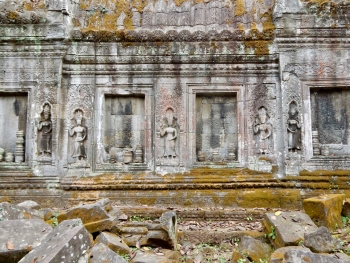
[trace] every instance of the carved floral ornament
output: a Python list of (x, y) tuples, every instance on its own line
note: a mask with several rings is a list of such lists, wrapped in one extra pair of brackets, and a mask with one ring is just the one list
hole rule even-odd
[(111, 41), (146, 42), (155, 42), (162, 41), (166, 42), (179, 41), (193, 42), (198, 41), (219, 41), (248, 40), (253, 39), (270, 40), (274, 36), (266, 32), (262, 33), (257, 31), (252, 35), (250, 34), (246, 35), (244, 30), (224, 30), (220, 31), (214, 30), (209, 30), (208, 32), (202, 31), (196, 31), (192, 33), (188, 30), (177, 31), (175, 30), (171, 30), (164, 32), (160, 30), (151, 31), (149, 30), (143, 30), (137, 31), (135, 30), (118, 32), (102, 31), (89, 31), (83, 32), (77, 29), (72, 31), (72, 38), (75, 40), (96, 41), (107, 42)]

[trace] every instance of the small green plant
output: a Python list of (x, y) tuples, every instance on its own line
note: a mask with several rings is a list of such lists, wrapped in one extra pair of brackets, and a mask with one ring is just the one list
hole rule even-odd
[(238, 244), (240, 241), (240, 239), (236, 237), (235, 237), (233, 241), (235, 246), (238, 246)]
[(227, 263), (228, 262), (226, 258), (222, 256), (221, 255), (218, 259), (219, 263)]
[(126, 260), (127, 262), (130, 261), (130, 255), (128, 254), (121, 254), (120, 256)]
[(237, 260), (237, 263), (245, 263), (246, 261), (246, 259), (245, 258), (241, 258)]
[(133, 221), (142, 222), (148, 220), (152, 219), (151, 218), (147, 216), (147, 217), (140, 216), (136, 215), (132, 215), (131, 217), (130, 215), (129, 221)]
[(275, 240), (276, 236), (275, 227), (272, 226), (271, 229), (271, 231), (268, 235), (268, 237), (272, 239), (273, 240)]
[(251, 216), (249, 216), (245, 219), (248, 221), (252, 221), (253, 219), (253, 217)]
[(301, 240), (298, 242), (298, 246), (302, 246), (304, 242), (304, 240)]
[(347, 227), (347, 225), (349, 222), (349, 217), (347, 216), (342, 216), (342, 221), (345, 227), (346, 225)]
[(264, 259), (259, 259), (259, 263), (268, 263), (268, 260)]

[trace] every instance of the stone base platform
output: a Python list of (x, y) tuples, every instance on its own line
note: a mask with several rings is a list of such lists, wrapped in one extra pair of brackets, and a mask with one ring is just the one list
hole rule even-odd
[(222, 208), (265, 208), (302, 209), (302, 199), (323, 194), (336, 193), (343, 193), (350, 198), (350, 171), (327, 171), (301, 172), (299, 176), (289, 176), (282, 179), (276, 179), (273, 174), (260, 173), (246, 169), (229, 169), (197, 168), (186, 173), (161, 175), (150, 172), (127, 174), (103, 174), (86, 177), (38, 177), (27, 171), (3, 173), (0, 174), (0, 200), (19, 201), (30, 199), (38, 202), (43, 206), (63, 207), (108, 197), (115, 205), (126, 206), (140, 206), (145, 205), (150, 206), (210, 209), (214, 207), (217, 213)]

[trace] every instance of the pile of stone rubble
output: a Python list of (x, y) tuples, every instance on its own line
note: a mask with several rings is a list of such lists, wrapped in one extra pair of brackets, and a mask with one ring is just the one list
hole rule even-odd
[(181, 232), (178, 228), (176, 213), (172, 211), (165, 212), (157, 220), (144, 220), (136, 215), (127, 217), (118, 207), (111, 205), (109, 199), (103, 199), (91, 204), (79, 205), (63, 211), (57, 214), (48, 208), (41, 209), (37, 202), (27, 201), (16, 205), (5, 202), (0, 203), (0, 263), (62, 263), (121, 263), (125, 262), (140, 263), (174, 263), (178, 262), (195, 263), (206, 262), (269, 263), (350, 263), (350, 258), (345, 254), (350, 252), (350, 230), (344, 228), (340, 231), (336, 230), (350, 217), (350, 203), (346, 201), (344, 195), (326, 195), (304, 200), (304, 213), (297, 211), (287, 212), (279, 211), (265, 214), (263, 222), (267, 238), (255, 238), (248, 234), (235, 239), (230, 245), (225, 248), (229, 253), (229, 258), (219, 257), (215, 254), (215, 249), (211, 249), (209, 244), (197, 246), (201, 253), (195, 255), (191, 255)]

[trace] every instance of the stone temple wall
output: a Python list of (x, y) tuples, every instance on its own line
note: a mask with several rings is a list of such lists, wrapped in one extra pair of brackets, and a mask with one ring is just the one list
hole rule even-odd
[[(15, 189), (37, 189), (37, 195), (62, 197), (67, 193), (61, 189), (79, 190), (79, 178), (106, 176), (115, 176), (112, 184), (118, 184), (119, 179), (136, 185), (135, 176), (142, 174), (152, 183), (167, 174), (183, 174), (210, 168), (214, 171), (236, 171), (245, 169), (277, 179), (298, 175), (302, 172), (350, 170), (350, 81), (349, 26), (350, 1), (286, 0), (159, 0), (155, 1), (87, 0), (0, 0), (0, 185), (14, 190), (3, 195), (31, 195)], [(211, 183), (219, 182), (214, 173)], [(128, 180), (117, 176), (129, 174)]]

